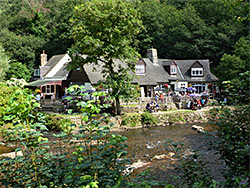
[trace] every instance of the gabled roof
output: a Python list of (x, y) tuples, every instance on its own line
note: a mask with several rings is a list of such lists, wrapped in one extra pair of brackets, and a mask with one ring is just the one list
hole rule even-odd
[[(154, 63), (148, 58), (143, 58), (143, 60), (146, 64), (146, 74), (144, 75), (140, 75), (140, 79), (138, 79), (138, 84), (143, 85), (157, 85), (159, 83), (167, 83), (169, 78), (169, 74), (163, 69), (162, 65), (161, 65), (158, 60), (158, 63)], [(145, 80), (145, 84), (144, 82)]]
[(69, 73), (66, 66), (67, 66), (68, 62), (72, 61), (71, 60), (70, 56), (67, 54), (63, 54), (61, 55), (56, 55), (51, 58), (51, 59), (43, 66), (48, 67), (47, 73), (43, 76), (44, 78), (49, 77), (67, 76)]
[[(137, 83), (140, 85), (156, 85), (169, 82), (169, 81), (174, 80), (193, 82), (209, 82), (218, 80), (210, 71), (210, 65), (209, 60), (182, 60), (162, 59), (158, 59), (158, 63), (154, 63), (148, 58), (142, 58), (141, 60), (145, 63), (146, 67), (146, 73), (141, 75), (137, 75), (133, 83)], [(68, 54), (63, 54), (61, 55), (55, 55), (46, 63), (44, 67), (48, 70), (43, 79), (59, 78), (62, 80), (68, 79), (69, 74), (70, 70), (67, 70), (67, 66), (71, 59)], [(89, 64), (85, 64), (83, 67), (87, 78), (91, 84), (97, 84), (99, 81), (104, 79), (102, 72), (102, 68), (103, 62), (99, 61), (97, 66), (93, 64), (95, 63)], [(199, 63), (204, 69), (204, 76), (195, 78), (191, 77), (191, 68), (195, 63)], [(163, 68), (170, 65), (174, 62), (177, 66), (177, 75), (171, 75)], [(121, 66), (126, 67), (127, 65), (119, 60), (115, 60), (116, 71), (118, 68), (116, 67)], [(131, 75), (136, 73), (129, 72)], [(84, 54), (82, 57), (85, 58)]]
[[(210, 71), (210, 63), (208, 59), (204, 59), (206, 60), (175, 60), (175, 61), (180, 69), (185, 79), (185, 80), (193, 82), (195, 81), (200, 82), (206, 82), (217, 81), (218, 79), (217, 77), (213, 75)], [(202, 65), (204, 69), (203, 73), (203, 77), (198, 77), (194, 79), (192, 79), (193, 77), (191, 75), (191, 68), (196, 61), (197, 63), (197, 61)]]
[[(169, 74), (168, 75), (169, 80), (173, 80), (184, 81), (184, 77), (183, 77), (181, 72), (176, 61), (177, 60), (163, 59), (159, 59), (158, 63), (159, 61), (159, 63), (162, 67), (162, 68), (165, 72), (165, 74)], [(165, 71), (163, 67), (168, 66), (170, 66), (171, 65), (173, 61), (174, 61), (174, 62), (177, 66), (177, 74), (175, 75), (169, 75), (170, 74), (166, 71)]]

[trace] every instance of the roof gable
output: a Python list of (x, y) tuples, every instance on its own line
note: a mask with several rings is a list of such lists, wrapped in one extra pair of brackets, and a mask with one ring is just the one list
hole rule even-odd
[(44, 67), (49, 67), (47, 72), (44, 77), (54, 77), (54, 76), (62, 74), (62, 73), (59, 72), (63, 72), (63, 74), (68, 74), (68, 71), (66, 70), (66, 66), (70, 61), (71, 63), (71, 59), (69, 55), (68, 54), (64, 54), (62, 55), (58, 55), (54, 56), (46, 63)]
[(195, 61), (191, 67), (192, 68), (203, 68), (203, 66), (199, 61)]

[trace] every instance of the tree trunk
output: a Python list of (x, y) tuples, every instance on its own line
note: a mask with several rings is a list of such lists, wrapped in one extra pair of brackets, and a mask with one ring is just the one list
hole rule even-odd
[(121, 110), (120, 101), (118, 97), (115, 98), (116, 101), (116, 105), (117, 115), (121, 115)]

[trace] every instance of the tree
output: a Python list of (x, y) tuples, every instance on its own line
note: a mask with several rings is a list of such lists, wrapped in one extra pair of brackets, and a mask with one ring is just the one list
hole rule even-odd
[[(125, 94), (119, 91), (127, 85), (129, 77), (128, 71), (134, 71), (134, 66), (139, 55), (136, 50), (136, 37), (139, 33), (142, 23), (140, 20), (140, 15), (132, 2), (120, 0), (106, 0), (102, 1), (96, 0), (88, 1), (80, 6), (76, 6), (74, 10), (74, 15), (71, 21), (72, 23), (72, 34), (74, 41), (74, 46), (71, 52), (88, 55), (86, 58), (81, 58), (73, 64), (70, 65), (70, 68), (76, 68), (81, 67), (85, 64), (90, 63), (101, 66), (105, 81), (111, 80), (111, 84), (112, 88), (111, 97), (115, 97), (117, 109), (117, 114), (121, 114), (120, 99), (129, 95), (123, 95)], [(118, 59), (124, 63), (125, 63), (125, 66), (119, 65), (114, 62)], [(131, 91), (128, 87), (127, 92)]]
[(217, 68), (217, 75), (221, 82), (224, 81), (235, 81), (239, 78), (239, 74), (242, 73), (246, 72), (250, 67), (249, 63), (250, 59), (250, 39), (246, 37), (247, 38), (242, 37), (235, 45), (235, 49), (232, 55), (230, 54), (224, 54), (218, 67)]
[(9, 62), (10, 62), (9, 58), (6, 54), (4, 49), (1, 45), (0, 47), (0, 81), (2, 81), (5, 77), (6, 73), (9, 68)]
[(14, 62), (10, 64), (10, 69), (7, 71), (6, 80), (9, 80), (11, 78), (23, 79), (27, 81), (31, 78), (31, 72), (27, 67), (26, 65), (19, 62)]

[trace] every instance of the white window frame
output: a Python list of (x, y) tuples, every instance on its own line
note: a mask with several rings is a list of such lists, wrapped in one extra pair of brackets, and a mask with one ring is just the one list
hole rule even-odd
[(175, 65), (171, 65), (170, 68), (170, 74), (177, 74), (177, 67)]
[(198, 93), (205, 91), (206, 91), (206, 84), (192, 84), (192, 87), (197, 89), (196, 93), (197, 92)]
[(135, 65), (135, 73), (138, 74), (145, 74), (145, 65), (141, 64), (143, 65), (140, 64), (139, 65)]
[(203, 76), (203, 68), (192, 68), (191, 71), (191, 76)]

